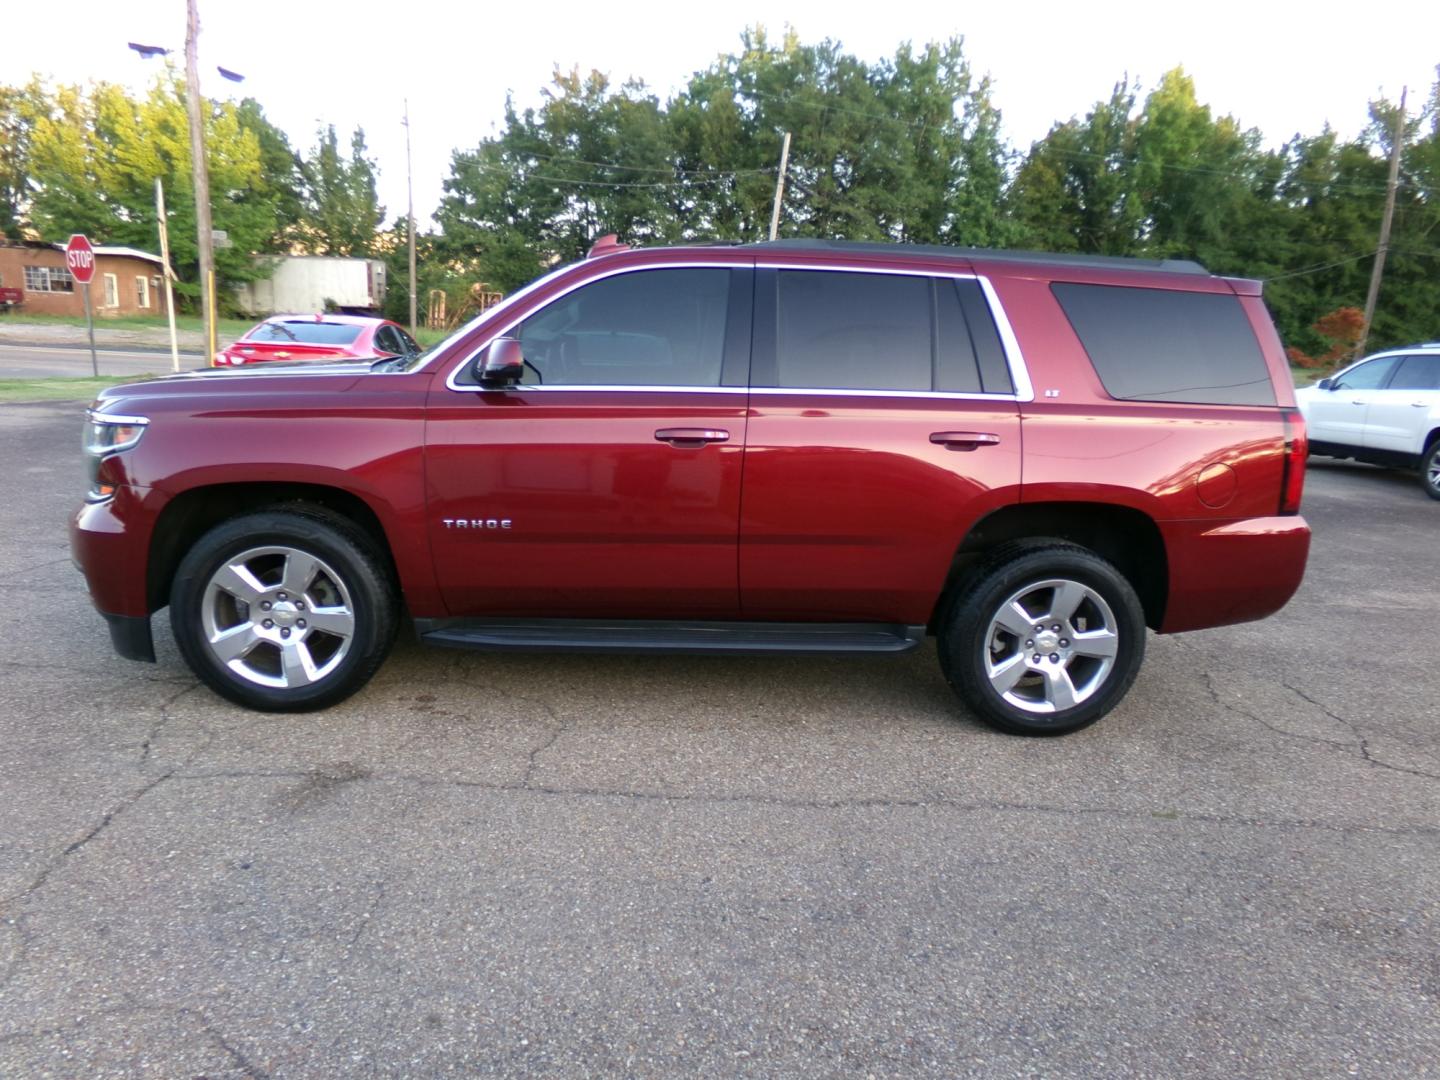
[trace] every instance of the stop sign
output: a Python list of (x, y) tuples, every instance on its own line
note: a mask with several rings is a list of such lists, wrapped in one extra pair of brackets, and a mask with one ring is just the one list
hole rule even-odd
[(95, 256), (93, 247), (87, 237), (82, 234), (74, 234), (70, 238), (65, 249), (67, 267), (77, 283), (88, 285), (92, 280), (95, 269)]

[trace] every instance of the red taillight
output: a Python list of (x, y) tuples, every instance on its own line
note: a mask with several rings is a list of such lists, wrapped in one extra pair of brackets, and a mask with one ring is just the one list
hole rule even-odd
[(1279, 514), (1290, 515), (1299, 513), (1303, 491), (1305, 470), (1308, 453), (1308, 440), (1303, 417), (1298, 410), (1287, 410), (1283, 413), (1285, 429), (1285, 451)]

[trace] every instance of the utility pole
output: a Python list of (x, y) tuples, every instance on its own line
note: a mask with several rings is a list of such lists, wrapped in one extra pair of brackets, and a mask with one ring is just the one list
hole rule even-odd
[(1393, 133), (1386, 198), (1376, 254), (1364, 310), (1362, 329), (1357, 342), (1354, 355), (1358, 357), (1364, 354), (1377, 302), (1387, 254), (1398, 185), (1398, 176), (1405, 134), (1407, 87), (1403, 87)]
[(782, 146), (782, 150), (777, 178), (777, 183), (768, 238), (771, 242), (776, 239), (786, 176), (791, 138), (791, 133), (787, 131), (784, 135)]
[(412, 337), (416, 334), (417, 321), (416, 268), (415, 224), (413, 205), (413, 172), (411, 162), (411, 127), (408, 112), (408, 97), (404, 102), (404, 125), (406, 129), (407, 182), (408, 260), (409, 286), (409, 326)]
[(214, 366), (215, 315), (213, 299), (214, 281), (213, 228), (203, 122), (203, 103), (200, 92), (197, 53), (197, 43), (200, 27), (196, 0), (187, 0), (186, 64), (187, 94), (192, 160), (192, 173), (197, 224), (201, 297), (207, 355), (207, 366)]
[(168, 239), (168, 223), (161, 178), (157, 177), (155, 183), (157, 217), (165, 286), (166, 301), (172, 357), (172, 370), (178, 373), (180, 369), (173, 294), (174, 274), (170, 263)]

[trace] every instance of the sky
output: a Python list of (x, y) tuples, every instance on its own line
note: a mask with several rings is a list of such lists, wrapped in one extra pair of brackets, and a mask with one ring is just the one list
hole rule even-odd
[[(963, 36), (973, 70), (990, 76), (1008, 140), (1024, 150), (1054, 123), (1085, 112), (1127, 74), (1148, 90), (1163, 72), (1180, 63), (1195, 78), (1199, 100), (1261, 131), (1270, 146), (1329, 125), (1350, 137), (1366, 126), (1368, 100), (1409, 87), (1412, 113), (1427, 103), (1440, 61), (1440, 3), (1396, 0), (1380, 5), (1212, 0), (1203, 3), (1123, 2), (930, 3), (791, 0), (717, 4), (634, 2), (467, 3), (463, 0), (200, 0), (202, 93), (218, 97), (254, 96), (299, 149), (311, 146), (319, 124), (335, 123), (343, 139), (359, 124), (380, 167), (380, 195), (390, 220), (405, 213), (406, 194), (404, 101), (410, 102), (416, 220), (423, 231), (442, 193), (453, 149), (472, 147), (499, 128), (507, 92), (522, 106), (536, 104), (555, 67), (598, 68), (618, 83), (635, 75), (663, 99), (722, 54), (736, 50), (744, 27), (763, 24), (776, 40), (789, 25), (808, 43), (831, 37), (868, 62), (892, 54), (898, 44)], [(128, 41), (172, 47), (183, 63), (185, 0), (64, 0), (58, 3), (13, 3), (0, 22), (0, 82), (19, 83), (35, 71), (56, 82), (113, 81), (143, 91), (159, 67), (125, 48)], [(239, 87), (219, 78), (217, 64), (246, 75)]]

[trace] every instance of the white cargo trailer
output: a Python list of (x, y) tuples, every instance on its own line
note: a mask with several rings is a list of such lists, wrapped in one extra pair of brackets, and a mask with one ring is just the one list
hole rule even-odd
[(273, 268), (269, 276), (236, 287), (236, 303), (245, 312), (258, 316), (286, 313), (305, 313), (333, 310), (355, 313), (378, 313), (384, 301), (386, 289), (386, 264), (377, 259), (319, 256), (257, 256), (256, 263)]

